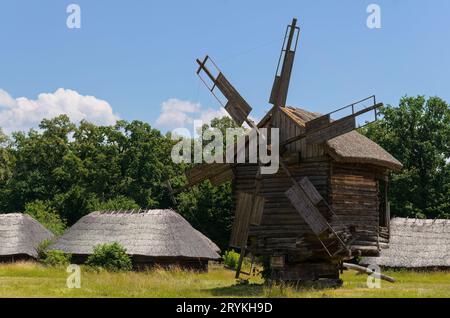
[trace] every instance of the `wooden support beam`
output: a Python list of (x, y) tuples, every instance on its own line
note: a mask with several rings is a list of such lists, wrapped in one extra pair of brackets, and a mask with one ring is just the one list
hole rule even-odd
[(307, 133), (306, 140), (306, 144), (320, 144), (339, 136), (348, 133), (356, 128), (356, 122), (355, 117), (346, 117), (340, 120), (335, 121), (325, 126), (325, 128), (321, 128), (315, 132)]
[[(368, 107), (353, 114), (342, 118), (336, 121), (331, 122), (328, 124), (318, 127), (315, 129), (311, 129), (308, 131), (286, 140), (280, 144), (280, 147), (284, 147), (290, 144), (298, 141), (308, 137), (308, 135), (313, 134), (319, 133), (323, 130), (331, 128), (328, 127), (335, 125), (342, 125), (351, 123), (351, 119), (354, 119), (361, 115), (370, 111), (375, 110), (383, 106), (383, 103), (379, 103), (372, 106)], [(323, 116), (329, 116), (328, 114)]]
[(379, 273), (376, 272), (368, 268), (354, 264), (347, 263), (343, 263), (343, 267), (347, 267), (345, 268), (350, 269), (357, 271), (361, 273), (364, 273), (368, 275), (374, 275), (374, 277), (382, 279), (389, 282), (393, 283), (396, 281), (395, 278)]
[(243, 246), (240, 251), (240, 257), (238, 263), (237, 269), (236, 271), (235, 278), (238, 279), (240, 275), (243, 262), (245, 255), (246, 250), (246, 246)]
[(288, 190), (285, 194), (289, 199), (296, 210), (302, 217), (316, 235), (319, 236), (323, 233), (329, 228), (328, 224), (325, 219), (320, 212), (314, 205), (310, 200), (308, 196), (302, 188), (294, 185)]

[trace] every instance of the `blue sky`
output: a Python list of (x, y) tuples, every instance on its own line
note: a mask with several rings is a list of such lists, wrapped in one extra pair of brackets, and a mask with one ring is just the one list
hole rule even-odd
[[(38, 1), (2, 0), (0, 4), (0, 37), (3, 43), (0, 53), (0, 122), (7, 131), (35, 126), (41, 114), (53, 114), (61, 109), (76, 117), (106, 123), (118, 118), (143, 120), (164, 131), (173, 128), (167, 120), (158, 122), (164, 102), (166, 118), (173, 111), (187, 123), (193, 118), (200, 118), (202, 113), (219, 114), (219, 106), (195, 76), (195, 59), (210, 53), (230, 80), (254, 108), (251, 116), (260, 119), (269, 108), (268, 99), (285, 28), (294, 16), (298, 18), (302, 31), (287, 103), (324, 113), (358, 99), (374, 94), (386, 104), (396, 104), (403, 95), (437, 95), (450, 102), (450, 87), (448, 77), (450, 73), (450, 0), (383, 0), (247, 1), (228, 0), (216, 1), (170, 1), (42, 0)], [(66, 8), (71, 2), (81, 6), (81, 29), (71, 30), (66, 27)], [(370, 29), (366, 26), (367, 6), (372, 3), (380, 4), (382, 29)], [(72, 102), (81, 105), (74, 112)]]

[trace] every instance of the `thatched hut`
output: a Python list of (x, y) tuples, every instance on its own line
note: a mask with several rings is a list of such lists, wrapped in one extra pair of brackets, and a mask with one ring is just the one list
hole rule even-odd
[(382, 267), (393, 268), (426, 269), (446, 269), (450, 268), (450, 220), (422, 220), (416, 219), (394, 218), (390, 224), (390, 241), (388, 249), (382, 249), (379, 257), (366, 257), (361, 260), (362, 265), (374, 264)]
[(219, 259), (220, 250), (212, 241), (195, 229), (181, 216), (172, 210), (150, 210), (141, 212), (94, 212), (82, 218), (54, 243), (48, 249), (60, 250), (72, 254), (74, 263), (84, 263), (96, 245), (101, 244), (116, 242), (124, 246), (131, 257), (135, 268), (141, 268), (154, 265), (167, 266), (173, 265), (198, 270), (207, 270), (208, 261)]
[(33, 218), (25, 214), (16, 213), (12, 214), (0, 214), (0, 262), (12, 262), (22, 260), (36, 259), (38, 256), (38, 246), (45, 240), (49, 240), (53, 238), (53, 234)]

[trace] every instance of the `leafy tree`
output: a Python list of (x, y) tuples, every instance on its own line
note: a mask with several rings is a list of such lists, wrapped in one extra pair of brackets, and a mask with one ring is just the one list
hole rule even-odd
[(140, 208), (133, 199), (123, 196), (119, 196), (113, 199), (109, 199), (108, 201), (96, 204), (94, 209), (97, 211), (109, 211), (130, 210), (136, 210), (140, 209)]
[(8, 210), (8, 205), (10, 194), (11, 194), (8, 185), (13, 175), (14, 165), (14, 156), (11, 152), (11, 141), (5, 134), (4, 135), (0, 127), (0, 211)]
[(51, 267), (65, 267), (69, 265), (72, 257), (73, 256), (69, 253), (65, 253), (64, 251), (58, 250), (52, 250), (48, 251), (45, 251), (40, 259), (41, 262), (45, 265)]
[[(213, 187), (209, 181), (205, 181), (200, 184), (182, 193), (177, 196), (177, 211), (183, 215), (192, 225), (211, 239), (222, 249), (226, 249), (228, 246), (229, 238), (231, 233), (232, 213), (232, 187), (230, 182), (221, 185), (217, 187)], [(203, 125), (202, 130), (203, 132), (214, 129), (219, 129), (224, 137), (225, 137), (227, 128), (236, 128), (238, 127), (233, 120), (228, 117), (217, 118), (212, 120), (210, 125)], [(225, 146), (226, 139), (223, 140)]]
[(60, 217), (57, 213), (48, 203), (38, 200), (25, 204), (25, 213), (31, 216), (45, 227), (51, 231), (56, 235), (61, 235), (66, 228), (66, 224)]
[(228, 245), (229, 239), (231, 233), (232, 207), (232, 198), (231, 183), (227, 183), (223, 184), (218, 187), (213, 187), (209, 181), (205, 181), (190, 190), (179, 194), (177, 198), (177, 211), (187, 219), (193, 227), (199, 230), (217, 244), (221, 249), (225, 249)]
[(4, 176), (0, 181), (0, 203), (2, 212), (24, 211), (26, 204), (37, 200), (45, 202), (71, 225), (81, 217), (100, 207), (139, 208), (167, 207), (171, 205), (167, 189), (162, 183), (165, 179), (182, 174), (182, 166), (173, 164), (170, 155), (173, 142), (149, 125), (139, 121), (128, 122), (119, 120), (115, 126), (98, 126), (83, 120), (77, 128), (67, 116), (63, 115), (49, 120), (43, 120), (39, 127), (40, 131), (32, 130), (26, 133), (22, 132), (13, 133), (11, 141), (0, 137), (0, 176)]
[(10, 152), (10, 142), (9, 138), (5, 135), (1, 129), (0, 130), (0, 182), (6, 182), (12, 175), (13, 157)]
[(368, 137), (378, 143), (403, 163), (404, 167), (400, 173), (392, 175), (389, 193), (391, 202), (392, 213), (397, 216), (424, 217), (432, 218), (439, 217), (450, 217), (450, 107), (445, 101), (437, 97), (432, 97), (427, 100), (424, 96), (402, 98), (398, 107), (387, 106), (381, 110), (383, 119), (370, 125), (362, 131)]
[[(181, 188), (185, 183), (184, 171), (190, 164), (173, 164), (171, 157), (172, 146), (177, 142), (171, 140), (170, 134), (164, 135), (146, 123), (139, 121), (118, 121), (114, 126), (98, 126), (83, 120), (78, 126), (73, 124), (67, 116), (62, 115), (52, 119), (46, 119), (41, 122), (39, 129), (13, 133), (10, 139), (0, 133), (0, 212), (25, 211), (59, 234), (63, 229), (63, 224), (72, 225), (83, 216), (95, 210), (153, 208), (165, 208), (174, 206), (164, 181), (170, 178), (173, 188)], [(223, 248), (227, 246), (230, 232), (231, 214), (231, 184), (225, 184), (219, 187), (213, 187), (208, 181), (192, 189), (179, 194), (176, 209), (197, 228), (210, 237)], [(237, 127), (232, 120), (227, 117), (213, 120), (211, 125), (206, 125), (202, 129), (218, 129), (224, 133), (226, 128)]]

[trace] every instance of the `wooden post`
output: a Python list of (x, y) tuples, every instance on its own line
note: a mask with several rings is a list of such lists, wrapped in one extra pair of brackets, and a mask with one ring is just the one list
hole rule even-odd
[(396, 280), (392, 277), (379, 273), (376, 272), (368, 268), (354, 264), (347, 263), (343, 263), (343, 267), (345, 267), (348, 269), (356, 270), (356, 271), (370, 275), (374, 274), (374, 275), (379, 277), (379, 278), (389, 282), (394, 283), (395, 281)]
[(388, 196), (388, 190), (389, 182), (388, 177), (386, 177), (385, 188), (385, 201), (386, 207), (385, 205), (386, 213), (386, 224), (389, 234), (390, 232), (390, 217), (391, 219), (390, 210), (390, 204)]
[(243, 246), (241, 249), (240, 253), (240, 257), (238, 262), (238, 266), (237, 266), (235, 278), (238, 279), (240, 275), (242, 265), (245, 255), (246, 250), (246, 246)]

